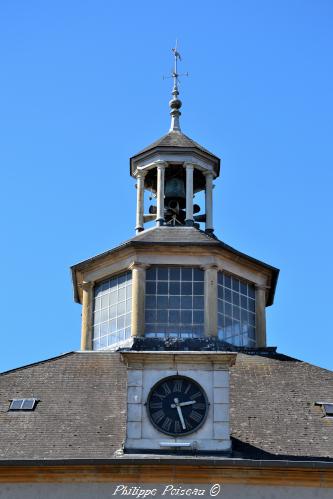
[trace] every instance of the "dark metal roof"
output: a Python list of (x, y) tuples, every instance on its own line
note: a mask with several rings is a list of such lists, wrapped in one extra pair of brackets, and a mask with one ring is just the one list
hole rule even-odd
[(130, 158), (130, 173), (133, 174), (134, 167), (133, 166), (134, 161), (141, 156), (151, 152), (155, 150), (161, 150), (166, 151), (175, 150), (178, 152), (183, 151), (185, 152), (189, 150), (198, 151), (211, 158), (217, 167), (216, 174), (219, 175), (220, 167), (220, 159), (215, 155), (180, 131), (170, 131), (165, 135), (160, 138)]
[[(120, 354), (111, 352), (70, 353), (69, 354), (4, 373), (0, 377), (0, 461), (27, 460), (33, 461), (43, 460), (118, 459), (117, 450), (121, 449), (126, 430), (126, 368), (120, 359)], [(233, 443), (233, 452), (229, 459), (237, 459), (239, 464), (244, 460), (259, 459), (265, 462), (280, 460), (291, 461), (328, 460), (333, 458), (333, 420), (324, 417), (320, 407), (315, 405), (315, 401), (333, 392), (333, 372), (276, 353), (267, 348), (264, 352), (238, 353), (235, 366), (231, 368), (230, 399), (230, 418)], [(35, 411), (26, 413), (8, 412), (9, 400), (14, 397), (38, 397), (40, 401)], [(189, 460), (178, 455), (177, 459)]]
[(196, 148), (212, 156), (216, 157), (215, 155), (199, 144), (181, 132), (179, 131), (171, 131), (166, 134), (148, 146), (137, 153), (133, 158), (153, 149), (157, 147), (165, 147)]

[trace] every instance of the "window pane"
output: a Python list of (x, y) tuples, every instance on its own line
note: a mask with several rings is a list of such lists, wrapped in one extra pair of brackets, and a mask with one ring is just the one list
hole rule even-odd
[(155, 267), (151, 267), (146, 270), (146, 280), (156, 280), (156, 269)]
[(182, 282), (181, 285), (181, 294), (184, 295), (191, 295), (192, 293), (192, 283), (190, 282)]
[(169, 309), (180, 309), (181, 304), (180, 297), (181, 296), (170, 296), (169, 299)]
[(157, 285), (157, 294), (163, 295), (167, 295), (168, 293), (168, 282), (158, 282)]
[[(168, 337), (197, 337), (203, 335), (204, 281), (204, 273), (201, 269), (186, 267), (156, 267), (151, 269), (146, 280), (146, 288), (149, 292), (146, 296), (145, 306), (146, 310), (146, 325), (145, 332), (146, 336), (159, 338)], [(193, 310), (199, 310), (196, 315), (194, 320)]]
[(194, 282), (193, 287), (193, 294), (198, 295), (203, 295), (204, 293), (204, 283), (202, 282)]
[(196, 281), (204, 281), (204, 272), (203, 270), (194, 268), (193, 271), (193, 280)]
[[(241, 280), (236, 277), (227, 275), (222, 272), (218, 272), (218, 337), (236, 346), (244, 346), (255, 347), (256, 343), (255, 334), (255, 290), (254, 285)], [(247, 298), (252, 296), (253, 298)]]
[(171, 295), (180, 295), (180, 282), (170, 282), (169, 287), (169, 291)]
[(156, 296), (151, 295), (147, 295), (146, 298), (146, 308), (150, 309), (151, 308), (156, 308), (156, 305), (157, 301)]
[(157, 269), (158, 281), (164, 280), (168, 280), (168, 268), (164, 268), (162, 267)]
[(169, 323), (172, 324), (179, 324), (180, 320), (180, 311), (174, 310), (170, 310), (169, 315)]
[(202, 296), (194, 296), (193, 299), (193, 308), (196, 309), (204, 309), (204, 297)]
[(168, 296), (157, 296), (157, 309), (167, 309), (168, 307)]
[(192, 296), (182, 296), (181, 299), (181, 308), (184, 309), (192, 309)]
[[(93, 349), (98, 350), (107, 348), (120, 341), (123, 341), (125, 337), (124, 329), (125, 325), (129, 328), (131, 320), (131, 273), (127, 272), (106, 280), (95, 287), (94, 294), (94, 312), (93, 339)], [(156, 289), (155, 284), (154, 294)]]
[(156, 282), (153, 282), (150, 281), (146, 282), (146, 294), (156, 294)]
[(120, 288), (118, 291), (118, 302), (120, 301), (124, 301), (126, 298), (126, 292), (125, 288)]
[(170, 280), (173, 281), (180, 281), (180, 268), (172, 268), (171, 266), (170, 271)]
[(181, 271), (181, 277), (182, 281), (192, 281), (192, 268), (182, 268)]
[(203, 324), (204, 322), (204, 312), (202, 311), (194, 311), (193, 314), (193, 322), (196, 324)]
[(192, 322), (192, 313), (191, 311), (183, 310), (181, 312), (181, 323), (186, 324), (191, 324)]

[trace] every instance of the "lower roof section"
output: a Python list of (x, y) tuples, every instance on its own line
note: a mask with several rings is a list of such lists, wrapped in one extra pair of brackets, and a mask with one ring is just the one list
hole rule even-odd
[[(123, 456), (121, 450), (126, 434), (126, 367), (119, 352), (73, 352), (65, 355), (4, 373), (0, 377), (0, 463), (37, 462), (48, 462), (68, 460), (142, 459), (140, 454)], [(238, 351), (235, 364), (230, 370), (230, 416), (233, 451), (229, 456), (205, 456), (200, 459), (245, 463), (245, 460), (264, 461), (294, 461), (330, 461), (333, 457), (333, 419), (324, 417), (322, 408), (314, 403), (319, 400), (327, 400), (333, 392), (333, 372), (297, 360), (277, 353), (272, 349)], [(27, 398), (36, 397), (39, 401), (35, 410), (30, 412), (7, 412), (11, 398)], [(200, 458), (180, 455), (171, 457), (186, 461)], [(167, 459), (167, 456), (145, 455), (145, 459)]]

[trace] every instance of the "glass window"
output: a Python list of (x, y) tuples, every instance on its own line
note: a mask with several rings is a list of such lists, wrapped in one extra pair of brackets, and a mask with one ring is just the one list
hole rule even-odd
[(93, 350), (102, 350), (124, 341), (130, 337), (131, 309), (131, 272), (126, 272), (117, 276), (111, 278), (95, 286), (94, 293), (93, 343)]
[(255, 347), (256, 343), (255, 332), (255, 286), (252, 284), (219, 271), (218, 276), (218, 337), (223, 340), (236, 346), (240, 346)]
[(204, 273), (201, 269), (188, 267), (152, 267), (147, 270), (146, 275), (145, 318), (145, 336), (162, 338), (169, 337), (198, 337), (203, 336), (204, 326)]

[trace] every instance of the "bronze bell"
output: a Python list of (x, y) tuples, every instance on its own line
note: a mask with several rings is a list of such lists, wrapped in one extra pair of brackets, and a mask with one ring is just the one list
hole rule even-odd
[(181, 198), (185, 199), (186, 198), (184, 182), (181, 178), (174, 177), (166, 180), (165, 187), (165, 198)]

